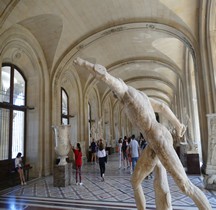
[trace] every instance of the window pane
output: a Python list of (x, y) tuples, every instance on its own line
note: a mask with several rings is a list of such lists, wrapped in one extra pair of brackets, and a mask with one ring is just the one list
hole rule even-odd
[(62, 114), (67, 115), (68, 113), (68, 108), (67, 103), (68, 105), (68, 99), (67, 95), (63, 89), (62, 91)]
[(25, 83), (24, 79), (20, 73), (16, 70), (14, 70), (14, 87), (13, 100), (13, 104), (23, 106), (21, 105), (25, 105)]
[(1, 84), (2, 86), (1, 85), (0, 96), (0, 102), (10, 102), (10, 85), (11, 71), (9, 66), (4, 66), (3, 68), (2, 66), (1, 80)]
[(20, 153), (24, 154), (24, 112), (22, 111), (14, 111), (13, 114), (13, 123), (12, 140), (12, 158), (15, 158), (18, 152), (22, 152)]
[(0, 109), (0, 160), (4, 160), (9, 158), (9, 110), (1, 108)]
[(62, 124), (64, 125), (68, 125), (68, 119), (66, 118), (62, 118)]

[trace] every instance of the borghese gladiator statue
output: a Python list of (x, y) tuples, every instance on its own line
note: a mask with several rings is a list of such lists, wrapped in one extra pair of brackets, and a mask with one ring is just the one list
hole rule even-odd
[(155, 112), (160, 112), (170, 121), (175, 128), (178, 136), (182, 136), (186, 129), (184, 125), (180, 123), (169, 107), (162, 103), (149, 97), (144, 93), (132, 87), (127, 85), (120, 79), (116, 78), (109, 74), (104, 66), (97, 64), (93, 64), (80, 58), (76, 58), (74, 61), (74, 65), (82, 67), (89, 71), (96, 79), (103, 82), (113, 91), (115, 95), (122, 104), (128, 117), (135, 126), (143, 133), (148, 145), (142, 152), (139, 158), (131, 178), (131, 182), (134, 193), (136, 204), (138, 210), (146, 210), (146, 202), (141, 183), (150, 172), (154, 171), (155, 176), (154, 181), (156, 209), (159, 210), (170, 210), (172, 209), (170, 192), (167, 179), (167, 171), (172, 176), (176, 184), (182, 192), (191, 198), (200, 210), (210, 210), (212, 209), (204, 193), (189, 180), (173, 146), (173, 140), (171, 134), (166, 127), (157, 121), (155, 116)]

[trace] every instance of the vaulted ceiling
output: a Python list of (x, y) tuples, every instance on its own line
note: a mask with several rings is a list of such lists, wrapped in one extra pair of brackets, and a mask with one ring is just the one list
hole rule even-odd
[[(59, 64), (70, 53), (70, 57), (74, 58), (79, 56), (92, 62), (96, 62), (106, 66), (111, 74), (122, 79), (128, 84), (142, 91), (146, 92), (149, 96), (163, 101), (169, 105), (173, 103), (179, 84), (182, 84), (185, 66), (185, 55), (188, 50), (193, 55), (193, 49), (197, 47), (198, 31), (199, 0), (183, 0), (179, 1), (169, 0), (1, 0), (0, 6), (1, 20), (0, 18), (1, 33), (13, 26), (18, 25), (28, 30), (36, 39), (40, 45), (44, 53), (49, 71), (51, 76), (55, 71)], [(77, 71), (82, 82), (85, 83), (90, 75), (84, 71)], [(102, 96), (107, 90), (104, 85), (98, 82), (98, 89)]]

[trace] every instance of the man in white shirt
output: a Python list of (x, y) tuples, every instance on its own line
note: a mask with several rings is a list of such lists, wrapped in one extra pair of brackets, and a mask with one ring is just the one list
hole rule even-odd
[(129, 147), (132, 159), (132, 169), (134, 172), (134, 169), (139, 157), (139, 145), (136, 139), (135, 140), (135, 135), (132, 135), (131, 137), (131, 141)]

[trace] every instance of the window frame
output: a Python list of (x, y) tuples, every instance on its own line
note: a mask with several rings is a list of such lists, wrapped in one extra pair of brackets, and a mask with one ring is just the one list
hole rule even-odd
[[(67, 119), (67, 125), (71, 124), (70, 123), (70, 119), (69, 108), (69, 97), (67, 92), (62, 86), (61, 89), (61, 124), (63, 124), (63, 119)], [(67, 114), (63, 114), (63, 108), (62, 110), (63, 106), (62, 108), (63, 97), (63, 93), (62, 95), (63, 91), (67, 97)]]
[[(9, 140), (8, 138), (9, 143), (8, 159), (0, 160), (0, 162), (5, 163), (13, 159), (12, 156), (12, 144), (13, 132), (12, 134), (13, 128), (13, 112), (16, 111), (20, 111), (24, 112), (24, 129), (23, 133), (24, 137), (24, 141), (23, 143), (24, 145), (23, 160), (25, 163), (26, 151), (26, 138), (27, 112), (27, 105), (26, 107), (27, 101), (27, 81), (20, 68), (15, 65), (11, 63), (2, 63), (2, 64), (1, 68), (6, 66), (10, 67), (10, 101), (8, 102), (0, 102), (0, 108), (7, 109), (9, 112)], [(15, 70), (17, 70), (22, 77), (25, 82), (25, 94), (24, 105), (18, 106), (20, 105), (14, 105), (13, 99), (14, 93), (14, 82)]]

